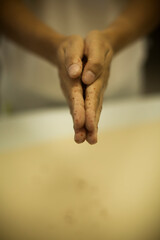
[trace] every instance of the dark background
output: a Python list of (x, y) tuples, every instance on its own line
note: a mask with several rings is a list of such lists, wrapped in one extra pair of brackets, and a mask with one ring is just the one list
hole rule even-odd
[(144, 69), (144, 93), (147, 94), (155, 93), (160, 93), (160, 25), (147, 37), (149, 45), (147, 61), (145, 62)]

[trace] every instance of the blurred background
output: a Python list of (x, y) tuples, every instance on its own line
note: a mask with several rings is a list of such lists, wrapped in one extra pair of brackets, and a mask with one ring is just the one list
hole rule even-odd
[[(26, 51), (2, 35), (0, 43), (0, 199), (0, 240), (54, 240), (98, 240), (152, 240), (159, 239), (160, 208), (159, 204), (160, 200), (160, 95), (160, 25), (150, 35), (137, 41), (118, 54), (113, 60), (109, 82), (104, 98), (104, 103), (99, 126), (98, 143), (92, 147), (86, 142), (80, 145), (74, 143), (72, 122), (65, 99), (60, 88), (57, 69), (46, 61)], [(25, 0), (26, 3), (41, 20), (63, 34), (79, 34), (84, 37), (92, 29), (103, 29), (115, 19), (126, 4), (125, 0), (91, 1), (81, 0), (55, 1), (49, 0), (39, 1)]]
[[(60, 88), (58, 74), (56, 68), (44, 60), (28, 52), (1, 35), (0, 56), (0, 104), (1, 114), (9, 114), (21, 111), (49, 107), (55, 107), (66, 106), (65, 100)], [(159, 44), (160, 36), (159, 27), (146, 38), (140, 39), (120, 52), (113, 60), (109, 82), (105, 97), (107, 101), (114, 99), (130, 98), (146, 94), (150, 94), (159, 93), (160, 89), (159, 72), (159, 55), (160, 49)], [(69, 2), (57, 1), (55, 7), (55, 2), (50, 0), (46, 1), (34, 1), (26, 1), (26, 3), (41, 20), (59, 32), (66, 35), (75, 34), (80, 34), (83, 38), (90, 30), (97, 29), (104, 29), (119, 15), (126, 3), (126, 0), (118, 1), (105, 1), (101, 0), (100, 3), (95, 1), (91, 8), (88, 0), (83, 7), (83, 2), (70, 0)]]

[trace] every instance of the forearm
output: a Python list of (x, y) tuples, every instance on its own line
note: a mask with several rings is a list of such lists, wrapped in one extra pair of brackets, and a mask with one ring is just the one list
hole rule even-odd
[(56, 64), (56, 56), (55, 54), (58, 43), (63, 36), (59, 34), (52, 29), (44, 24), (24, 5), (22, 1), (18, 0), (5, 0), (1, 2), (0, 17), (0, 30), (2, 34), (6, 35), (6, 36), (22, 46), (27, 49)]
[(128, 5), (127, 7), (117, 19), (106, 29), (102, 32), (105, 34), (106, 38), (110, 43), (115, 53), (134, 41), (138, 38), (147, 34), (156, 27), (160, 21), (160, 13), (159, 15), (160, 9), (160, 5), (159, 0), (131, 0)]

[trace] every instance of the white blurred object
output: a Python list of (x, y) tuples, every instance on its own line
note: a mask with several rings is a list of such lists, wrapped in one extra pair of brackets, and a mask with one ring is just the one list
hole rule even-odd
[[(55, 109), (53, 110), (49, 109), (33, 111), (16, 114), (12, 116), (7, 117), (7, 116), (0, 117), (0, 152), (16, 148), (26, 147), (31, 146), (34, 144), (41, 143), (53, 140), (62, 139), (69, 137), (73, 138), (73, 133), (72, 120), (67, 107), (62, 109)], [(136, 98), (128, 100), (121, 100), (115, 101), (105, 102), (102, 112), (99, 125), (99, 131), (102, 132), (106, 130), (115, 129), (123, 127), (131, 126), (135, 126), (138, 124), (143, 124), (153, 122), (160, 121), (160, 96), (151, 97), (143, 98)]]

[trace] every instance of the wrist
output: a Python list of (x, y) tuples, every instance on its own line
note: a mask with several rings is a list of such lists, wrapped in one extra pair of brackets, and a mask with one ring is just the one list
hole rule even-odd
[(136, 31), (133, 25), (133, 24), (126, 19), (121, 17), (113, 23), (106, 29), (105, 29), (102, 31), (106, 39), (111, 45), (115, 54), (119, 51), (125, 47), (130, 43), (132, 42), (135, 37), (136, 33)]
[(103, 30), (102, 33), (106, 42), (110, 44), (111, 47), (114, 54), (116, 54), (119, 50), (118, 35), (116, 31), (114, 30), (116, 29), (110, 28)]
[(51, 63), (57, 66), (58, 65), (57, 52), (61, 42), (65, 39), (65, 36), (62, 35), (53, 31), (51, 33), (51, 31), (42, 37), (40, 43), (41, 41), (41, 53), (42, 57), (46, 59)]

